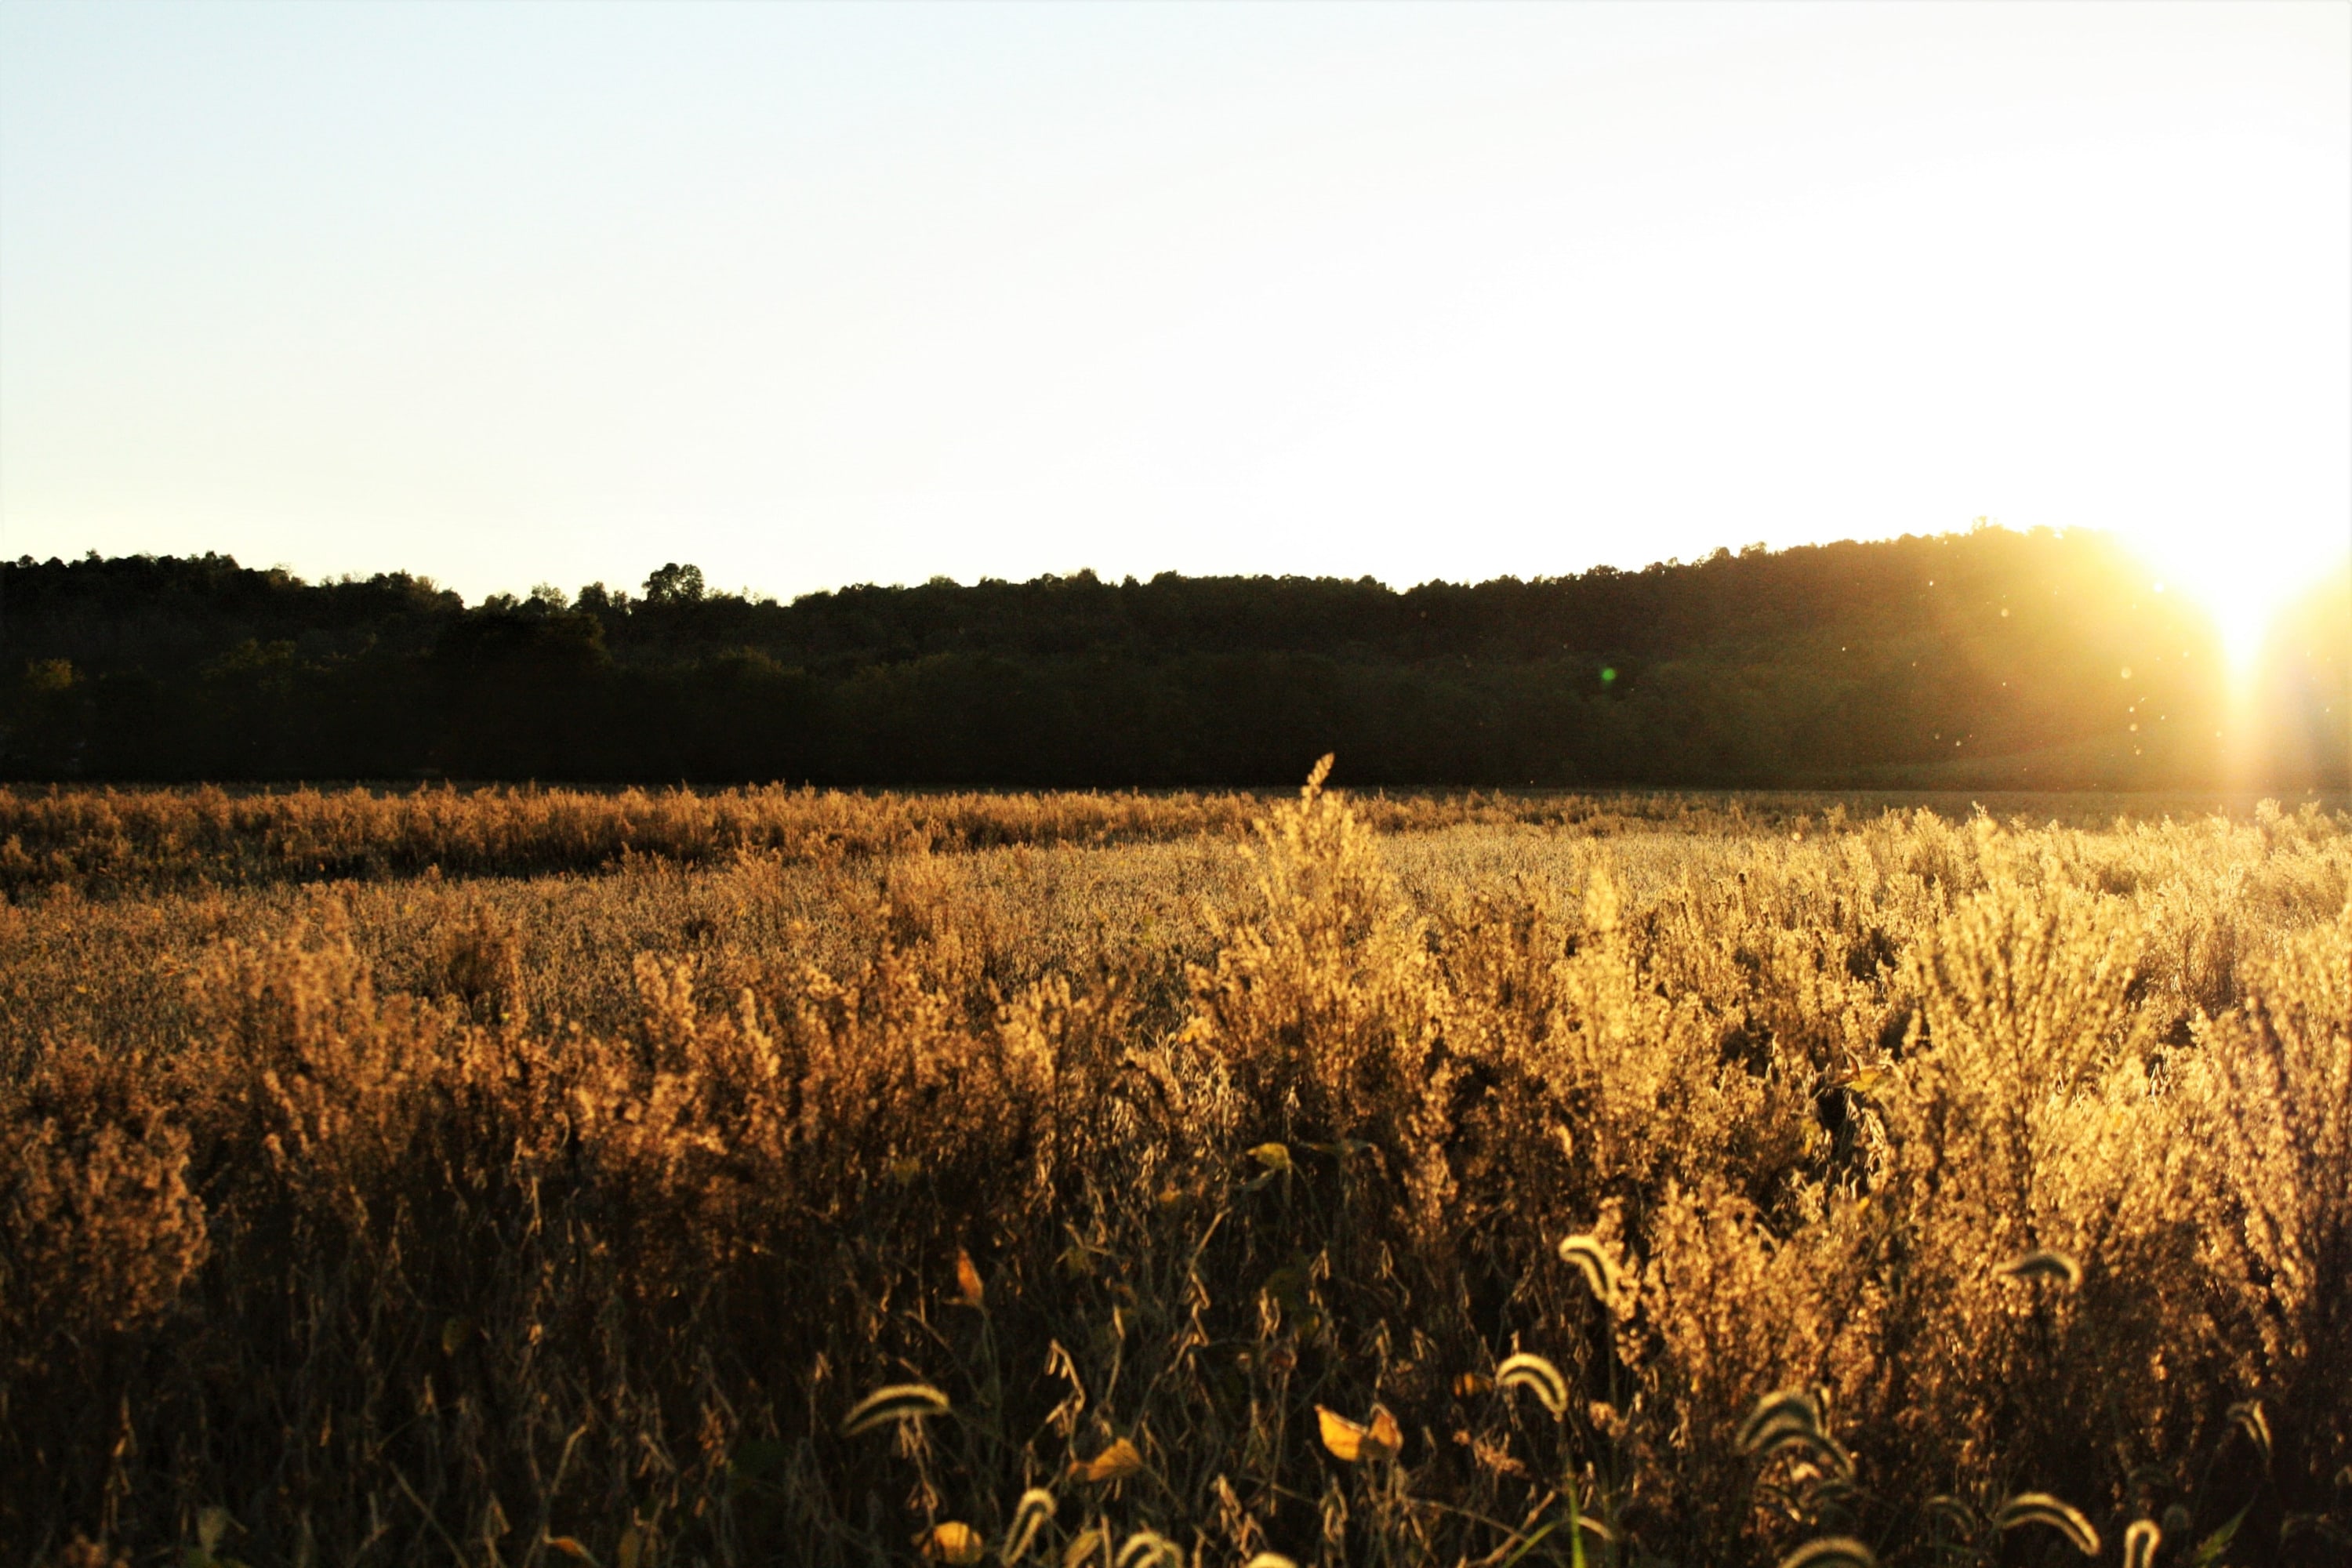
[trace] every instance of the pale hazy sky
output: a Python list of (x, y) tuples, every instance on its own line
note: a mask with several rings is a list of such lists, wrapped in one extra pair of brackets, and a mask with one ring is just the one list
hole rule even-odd
[(2352, 7), (2343, 4), (1305, 5), (73, 5), (0, 6), (0, 552), (226, 552), (314, 576), (405, 567), (467, 591), (635, 582), (666, 559), (698, 561), (714, 584), (788, 595), (852, 581), (1157, 571), (1373, 574), (1392, 582), (1547, 574), (1740, 546), (1958, 529), (1973, 518), (2133, 531), (2189, 584), (2250, 596), (2352, 546)]

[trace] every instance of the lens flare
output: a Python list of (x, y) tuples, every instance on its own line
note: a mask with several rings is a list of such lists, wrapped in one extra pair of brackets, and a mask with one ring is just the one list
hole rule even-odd
[(2273, 627), (2288, 605), (2328, 573), (2341, 570), (2352, 550), (2352, 532), (2252, 525), (2238, 528), (2131, 531), (2125, 536), (2149, 569), (2154, 592), (2186, 595), (2211, 621), (2234, 680), (2251, 676)]

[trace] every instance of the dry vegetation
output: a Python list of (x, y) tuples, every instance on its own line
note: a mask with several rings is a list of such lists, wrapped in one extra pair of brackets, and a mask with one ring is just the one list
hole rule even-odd
[[(0, 890), (11, 898), (60, 885), (93, 893), (411, 876), (509, 876), (607, 870), (652, 860), (686, 868), (727, 865), (747, 856), (794, 864), (1011, 846), (1097, 846), (1248, 835), (1269, 802), (1244, 793), (870, 793), (771, 786), (708, 791), (445, 785), (388, 792), (364, 788), (68, 788), (0, 786)], [(1660, 830), (1703, 835), (1810, 821), (1828, 797), (1790, 792), (1583, 795), (1559, 792), (1360, 796), (1356, 816), (1375, 833), (1397, 834), (1469, 825), (1569, 826), (1591, 835)], [(2210, 794), (2038, 795), (1849, 792), (1836, 797), (1861, 815), (1900, 803), (1931, 801), (1947, 812), (2030, 806), (2077, 824), (2104, 824), (2118, 812), (2197, 814), (2228, 799)]]
[(2352, 1515), (2352, 822), (2317, 809), (2074, 826), (1772, 802), (1349, 801), (1313, 789), (1294, 803), (1233, 797), (63, 793), (1, 800), (0, 1049), (0, 1549), (11, 1561), (208, 1564), (1033, 1562), (1059, 1564), (1697, 1563), (1828, 1563), (2344, 1562)]

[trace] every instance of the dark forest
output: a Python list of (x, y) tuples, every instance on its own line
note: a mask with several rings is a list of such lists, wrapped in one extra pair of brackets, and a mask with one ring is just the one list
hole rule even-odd
[(17, 781), (488, 780), (805, 783), (845, 786), (1181, 786), (1282, 784), (1326, 751), (1355, 786), (2344, 786), (2347, 757), (2347, 588), (2326, 584), (2286, 619), (2240, 700), (2212, 631), (2188, 595), (2159, 584), (2106, 535), (1979, 528), (1966, 533), (1736, 553), (1568, 576), (1394, 589), (1370, 579), (1045, 576), (1029, 582), (851, 587), (782, 602), (709, 591), (693, 565), (664, 564), (634, 593), (595, 584), (477, 604), (405, 573), (316, 584), (216, 555), (0, 563), (0, 772)]

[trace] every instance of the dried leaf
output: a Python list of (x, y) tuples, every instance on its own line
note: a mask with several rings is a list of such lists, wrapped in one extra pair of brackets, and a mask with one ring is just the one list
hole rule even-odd
[(982, 1539), (979, 1531), (968, 1523), (947, 1520), (915, 1537), (919, 1549), (924, 1556), (961, 1568), (979, 1563), (984, 1552)]
[(1402, 1433), (1393, 1415), (1383, 1406), (1375, 1405), (1370, 1423), (1361, 1426), (1324, 1406), (1317, 1405), (1322, 1444), (1334, 1457), (1349, 1463), (1395, 1457), (1402, 1447)]
[(984, 1284), (968, 1251), (959, 1247), (956, 1261), (956, 1275), (960, 1298), (963, 1304), (975, 1308), (983, 1308), (985, 1300)]
[(1122, 1437), (1115, 1440), (1092, 1459), (1074, 1464), (1072, 1474), (1078, 1479), (1098, 1483), (1120, 1480), (1139, 1473), (1145, 1468), (1142, 1454), (1130, 1440)]

